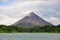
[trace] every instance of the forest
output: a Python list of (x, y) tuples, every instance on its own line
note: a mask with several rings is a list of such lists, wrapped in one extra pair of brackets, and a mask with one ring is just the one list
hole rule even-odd
[(13, 26), (0, 25), (0, 33), (60, 33), (60, 26), (41, 26), (43, 27), (39, 26), (36, 26), (28, 28), (21, 27)]

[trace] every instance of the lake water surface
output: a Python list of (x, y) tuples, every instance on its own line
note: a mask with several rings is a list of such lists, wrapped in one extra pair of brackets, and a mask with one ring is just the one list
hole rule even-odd
[(10, 33), (12, 34), (8, 33), (10, 34), (6, 33), (4, 34), (0, 34), (0, 40), (60, 40), (60, 34), (54, 34), (50, 33), (52, 34), (48, 33)]

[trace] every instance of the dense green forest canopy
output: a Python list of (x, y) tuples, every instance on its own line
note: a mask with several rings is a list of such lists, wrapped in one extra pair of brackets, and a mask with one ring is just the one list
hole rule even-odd
[(24, 32), (33, 33), (37, 32), (35, 33), (60, 33), (60, 26), (46, 26), (40, 27), (42, 26), (36, 26), (28, 28), (20, 27), (16, 26), (12, 26), (0, 25), (0, 33), (17, 33)]

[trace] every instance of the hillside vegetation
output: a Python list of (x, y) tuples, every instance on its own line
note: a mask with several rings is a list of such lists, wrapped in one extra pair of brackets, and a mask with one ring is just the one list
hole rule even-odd
[(42, 26), (44, 27), (37, 26), (29, 28), (20, 27), (14, 26), (12, 26), (0, 25), (0, 33), (24, 33), (22, 32), (31, 33), (60, 33), (60, 26)]

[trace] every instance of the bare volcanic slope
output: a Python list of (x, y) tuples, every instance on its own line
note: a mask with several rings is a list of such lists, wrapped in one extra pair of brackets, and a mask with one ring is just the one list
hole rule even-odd
[(25, 17), (14, 24), (12, 25), (17, 26), (25, 26), (23, 27), (27, 26), (25, 27), (34, 26), (43, 26), (47, 25), (52, 26), (52, 24), (44, 20), (33, 12), (32, 11), (29, 15), (25, 16)]

